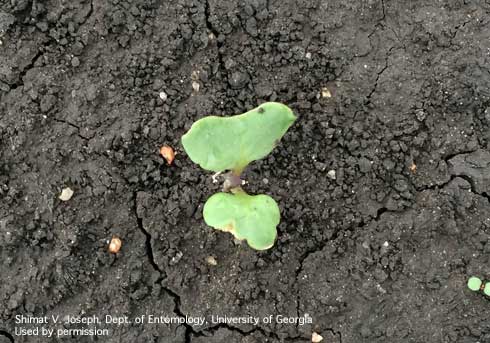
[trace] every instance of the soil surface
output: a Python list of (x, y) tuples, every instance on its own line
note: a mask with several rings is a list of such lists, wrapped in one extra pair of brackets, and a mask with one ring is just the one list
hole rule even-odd
[[(70, 1), (2, 0), (0, 10), (0, 342), (169, 342), (215, 343), (310, 342), (315, 331), (328, 343), (380, 342), (490, 342), (487, 298), (467, 290), (466, 281), (472, 274), (490, 280), (490, 42), (489, 1), (303, 0), (114, 0)], [(201, 216), (204, 201), (221, 188), (183, 152), (179, 139), (195, 120), (209, 114), (228, 115), (241, 113), (269, 100), (288, 104), (299, 118), (270, 156), (249, 166), (244, 175), (249, 193), (270, 194), (281, 206), (278, 243), (269, 251), (257, 252), (206, 226)], [(15, 316), (116, 315), (132, 317), (150, 313), (177, 316), (276, 316), (310, 318), (312, 323), (290, 324), (119, 325), (107, 337), (45, 338), (15, 335)], [(178, 152), (172, 166), (160, 157), (157, 150), (166, 143)], [(107, 253), (107, 243), (114, 234), (124, 242), (117, 256)], [(75, 193), (66, 203), (57, 198), (65, 186)]]

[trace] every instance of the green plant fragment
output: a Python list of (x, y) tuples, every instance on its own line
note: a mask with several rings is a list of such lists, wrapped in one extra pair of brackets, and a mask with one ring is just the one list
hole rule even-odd
[(250, 162), (263, 158), (273, 150), (277, 143), (296, 119), (291, 109), (285, 105), (273, 102), (268, 102), (243, 114), (227, 117), (209, 116), (196, 121), (189, 130), (182, 138), (183, 147), (191, 160), (200, 165), (203, 169), (218, 172), (226, 170), (233, 170), (238, 176)]
[(265, 250), (273, 246), (277, 235), (276, 227), (280, 221), (280, 213), (279, 208), (274, 199), (266, 195), (259, 195), (251, 196), (242, 191), (234, 194), (228, 193), (217, 193), (210, 197), (204, 205), (203, 214), (206, 224), (220, 230), (232, 233), (238, 240), (246, 240), (249, 246), (257, 250)]

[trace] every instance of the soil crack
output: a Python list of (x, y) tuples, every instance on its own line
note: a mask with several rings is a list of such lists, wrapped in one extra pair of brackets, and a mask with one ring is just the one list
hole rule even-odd
[(217, 331), (222, 328), (226, 329), (230, 331), (236, 332), (245, 337), (253, 334), (257, 332), (265, 337), (283, 342), (287, 341), (296, 342), (300, 340), (310, 341), (309, 340), (301, 337), (302, 336), (286, 337), (281, 339), (276, 333), (270, 332), (263, 329), (262, 327), (258, 326), (251, 330), (247, 331), (241, 329), (233, 326), (226, 323), (221, 323), (219, 324), (204, 330), (198, 332), (199, 336), (204, 337), (210, 337), (205, 334), (208, 333), (213, 333)]
[(459, 178), (463, 179), (469, 183), (470, 187), (470, 191), (474, 194), (486, 198), (490, 204), (490, 195), (485, 192), (480, 193), (476, 191), (475, 184), (474, 180), (470, 177), (466, 175), (453, 174), (448, 181), (445, 182), (441, 184), (438, 184), (434, 185), (415, 188), (417, 192), (432, 191), (437, 191), (442, 189), (450, 183), (457, 178)]
[[(431, 190), (439, 190), (443, 188), (453, 181), (454, 179), (459, 178), (463, 179), (468, 182), (470, 186), (470, 190), (473, 194), (481, 196), (487, 199), (490, 204), (490, 195), (485, 192), (480, 192), (476, 191), (476, 187), (475, 182), (470, 176), (459, 174), (452, 174), (449, 179), (449, 180), (441, 184), (437, 184), (429, 186), (419, 187), (415, 187), (416, 192), (421, 192)], [(471, 151), (466, 151), (450, 154), (446, 156), (443, 160), (447, 163), (451, 159), (460, 155), (469, 154), (476, 152), (478, 150), (469, 150)]]
[(205, 21), (206, 27), (210, 32), (214, 35), (216, 44), (218, 58), (218, 62), (219, 70), (224, 70), (224, 63), (223, 56), (221, 50), (223, 43), (219, 41), (218, 36), (219, 38), (219, 33), (213, 26), (210, 20), (211, 12), (210, 7), (209, 0), (206, 0), (204, 6)]
[(479, 149), (474, 149), (472, 150), (464, 151), (456, 153), (450, 154), (444, 157), (444, 160), (446, 163), (451, 159), (457, 156), (465, 154), (470, 154), (475, 152)]
[(388, 61), (389, 61), (390, 52), (395, 48), (394, 46), (390, 47), (386, 54), (385, 61), (385, 65), (382, 69), (382, 70), (377, 73), (376, 79), (374, 83), (374, 85), (370, 92), (367, 96), (364, 105), (368, 105), (371, 103), (371, 99), (372, 95), (376, 92), (381, 75), (388, 69), (389, 65)]
[[(174, 303), (173, 311), (177, 316), (181, 318), (185, 318), (187, 316), (180, 310), (181, 302), (181, 297), (175, 292), (167, 286), (162, 285), (163, 277), (161, 276), (164, 272), (158, 265), (155, 261), (153, 251), (151, 240), (152, 239), (151, 235), (144, 227), (143, 223), (143, 219), (138, 215), (137, 206), (137, 195), (139, 191), (133, 191), (133, 210), (137, 221), (138, 227), (145, 237), (145, 242), (146, 250), (149, 262), (153, 269), (160, 274), (160, 276), (155, 283), (159, 283), (162, 288), (172, 299)], [(185, 343), (191, 343), (191, 334), (196, 336), (200, 335), (199, 332), (196, 332), (191, 325), (185, 323), (181, 325), (185, 327)]]
[(386, 16), (385, 8), (385, 4), (384, 0), (381, 0), (382, 12), (383, 16), (382, 17), (379, 21), (381, 21), (385, 20)]
[(145, 243), (147, 255), (150, 263), (154, 270), (162, 274), (162, 271), (155, 261), (154, 258), (151, 242), (152, 237), (150, 233), (145, 229), (143, 223), (143, 219), (138, 215), (137, 208), (137, 195), (138, 191), (133, 192), (133, 209), (137, 222), (139, 228), (145, 237)]
[[(300, 266), (295, 273), (295, 283), (297, 285), (298, 279), (304, 268), (304, 262), (313, 254), (324, 249), (327, 243), (331, 241), (336, 241), (339, 237), (342, 230), (337, 230), (330, 239), (318, 246), (307, 251), (299, 258), (300, 262)], [(351, 229), (347, 229), (350, 231), (356, 231), (361, 229), (367, 225), (380, 219), (381, 215), (387, 212), (401, 212), (399, 211), (392, 211), (385, 207), (381, 207), (383, 208), (378, 209), (375, 217), (368, 221), (361, 221), (358, 225)], [(300, 293), (298, 289), (296, 296), (297, 308), (297, 315), (299, 316)], [(342, 342), (341, 333), (334, 330), (331, 327), (328, 331), (337, 336), (338, 335), (341, 343)]]
[(90, 8), (88, 12), (81, 23), (79, 24), (81, 25), (85, 24), (92, 14), (93, 12), (94, 7), (93, 4), (93, 0), (91, 0), (90, 3)]
[(468, 14), (467, 15), (471, 18), (454, 27), (454, 33), (452, 34), (451, 41), (455, 38), (459, 30), (463, 28), (469, 23), (471, 22), (473, 13), (477, 12), (475, 11), (473, 11)]
[(30, 63), (23, 68), (19, 75), (17, 82), (11, 85), (10, 88), (12, 90), (24, 85), (24, 83), (23, 79), (29, 70), (31, 70), (34, 66), (39, 58), (43, 55), (43, 51), (38, 51), (35, 56), (31, 59)]
[(77, 129), (77, 135), (82, 139), (87, 141), (94, 137), (87, 138), (89, 137), (84, 137), (84, 136), (80, 134), (81, 128), (75, 124), (72, 123), (68, 121), (56, 118), (52, 118), (54, 119), (54, 121), (68, 125), (76, 129)]
[(471, 192), (476, 195), (478, 195), (484, 198), (486, 198), (489, 203), (490, 203), (490, 195), (485, 192), (480, 192), (482, 193), (477, 192), (476, 189), (475, 181), (470, 177), (466, 175), (454, 175), (453, 174), (452, 179), (459, 178), (463, 179), (469, 183)]
[[(207, 337), (216, 331), (221, 328), (225, 328), (231, 331), (237, 332), (244, 336), (248, 336), (256, 332), (260, 332), (263, 336), (281, 341), (278, 335), (272, 332), (268, 332), (261, 327), (257, 327), (249, 331), (246, 331), (228, 324), (224, 323), (202, 330), (197, 331), (190, 325), (185, 323), (181, 325), (185, 327), (185, 342), (190, 343), (193, 336), (194, 337)], [(137, 195), (139, 191), (133, 191), (133, 204), (132, 208), (137, 221), (138, 227), (145, 237), (145, 243), (147, 256), (150, 264), (155, 271), (162, 275), (165, 274), (163, 270), (157, 264), (154, 257), (152, 245), (152, 236), (144, 227), (142, 218), (138, 215), (137, 206)], [(181, 318), (185, 318), (186, 314), (181, 311), (181, 296), (167, 286), (162, 285), (163, 277), (160, 276), (156, 282), (160, 284), (162, 288), (172, 299), (174, 303), (173, 313)], [(302, 338), (299, 336), (295, 337), (287, 337), (285, 341), (292, 341)]]

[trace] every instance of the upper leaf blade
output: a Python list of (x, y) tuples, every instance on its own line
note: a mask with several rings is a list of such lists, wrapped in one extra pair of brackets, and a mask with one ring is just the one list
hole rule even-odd
[(278, 103), (268, 102), (243, 114), (227, 117), (210, 116), (201, 119), (194, 123), (191, 128), (182, 138), (182, 143), (191, 160), (199, 165), (204, 169), (216, 172), (227, 170), (232, 170), (239, 173), (252, 161), (260, 159), (270, 153), (281, 138), (297, 118), (286, 105)]

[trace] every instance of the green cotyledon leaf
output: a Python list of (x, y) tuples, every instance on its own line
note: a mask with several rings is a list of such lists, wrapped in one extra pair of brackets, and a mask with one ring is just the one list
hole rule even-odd
[(231, 170), (239, 174), (251, 162), (262, 158), (271, 152), (277, 143), (296, 119), (296, 117), (290, 108), (280, 103), (268, 102), (243, 114), (227, 117), (208, 116), (195, 122), (190, 129), (182, 138), (183, 147), (192, 161), (198, 164), (204, 169), (216, 172)]
[(272, 247), (277, 236), (276, 226), (280, 223), (280, 212), (277, 203), (270, 196), (264, 195), (249, 195), (244, 192), (233, 193), (217, 193), (210, 197), (204, 205), (203, 214), (206, 224), (220, 230), (232, 233), (239, 240), (246, 240), (249, 246), (257, 250), (264, 250)]

